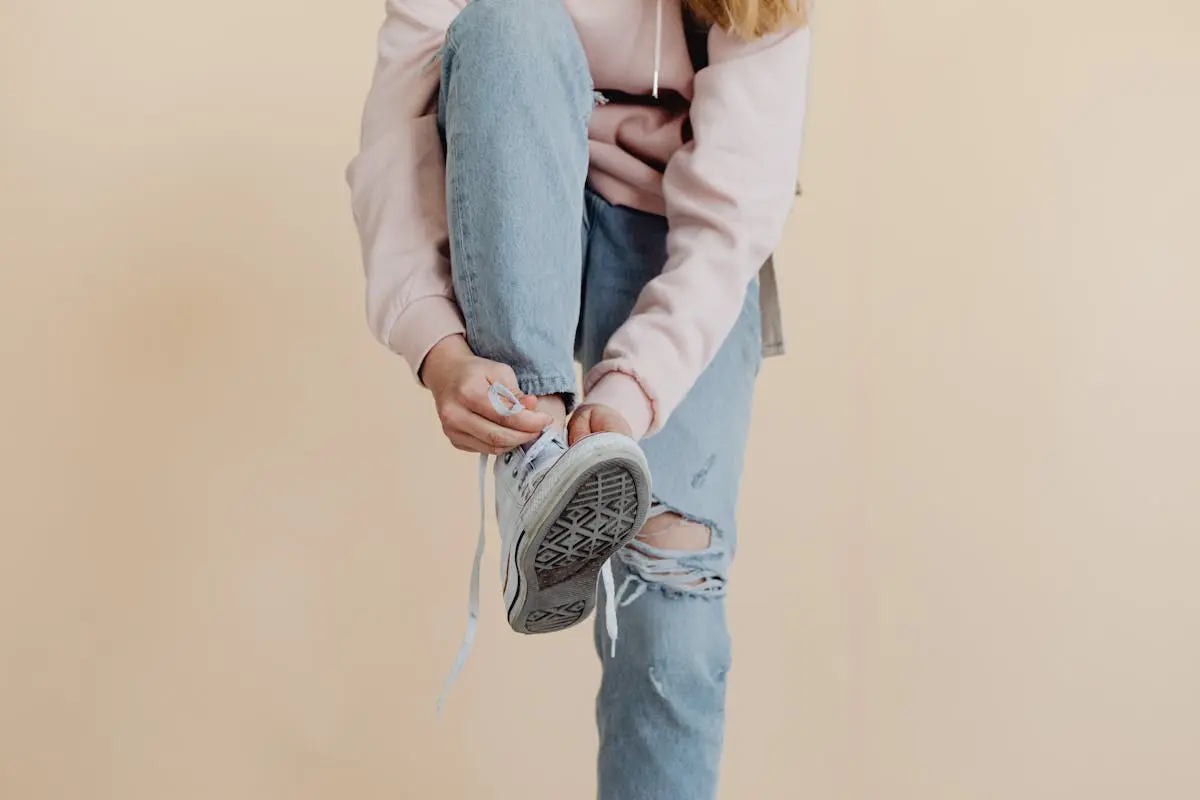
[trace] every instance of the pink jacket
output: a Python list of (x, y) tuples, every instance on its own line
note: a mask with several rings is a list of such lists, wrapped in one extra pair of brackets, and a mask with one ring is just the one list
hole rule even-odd
[[(678, 0), (652, 0), (563, 0), (576, 23), (597, 88), (647, 95), (656, 83), (689, 99), (693, 140), (683, 144), (683, 119), (656, 106), (598, 105), (590, 125), (590, 184), (611, 203), (667, 216), (669, 224), (668, 259), (661, 275), (646, 286), (630, 318), (610, 339), (602, 362), (584, 376), (587, 401), (611, 405), (625, 416), (639, 438), (659, 430), (716, 353), (738, 318), (747, 286), (778, 243), (793, 201), (805, 111), (810, 42), (808, 29), (773, 35), (748, 44), (714, 27), (708, 38), (710, 66), (695, 74), (686, 45)], [(375, 335), (417, 369), (438, 341), (465, 330), (454, 299), (447, 256), (443, 156), (436, 125), (437, 68), (424, 69), (441, 48), (447, 29), (467, 0), (388, 0), (375, 77), (365, 106), (361, 150), (347, 170), (366, 272), (368, 321)], [(662, 173), (634, 153), (667, 167)], [(662, 46), (656, 70), (656, 41)]]

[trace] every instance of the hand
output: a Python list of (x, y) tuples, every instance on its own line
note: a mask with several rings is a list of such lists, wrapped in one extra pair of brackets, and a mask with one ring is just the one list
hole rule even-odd
[[(553, 421), (549, 415), (531, 409), (536, 405), (536, 397), (522, 395), (518, 388), (515, 374), (509, 366), (475, 356), (462, 336), (454, 336), (441, 340), (426, 357), (421, 368), (421, 379), (432, 392), (443, 431), (454, 447), (460, 450), (484, 454), (500, 454), (534, 440)], [(517, 395), (527, 410), (506, 418), (495, 411), (488, 397), (489, 387), (493, 382), (505, 385)]]
[(578, 408), (569, 421), (568, 428), (569, 444), (573, 445), (579, 440), (593, 433), (612, 432), (632, 436), (631, 428), (623, 416), (614, 409), (608, 406), (597, 404), (585, 404)]

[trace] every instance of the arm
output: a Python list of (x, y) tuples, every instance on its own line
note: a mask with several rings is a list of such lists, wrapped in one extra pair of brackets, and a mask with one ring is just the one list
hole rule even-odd
[[(516, 378), (509, 367), (475, 357), (466, 343), (462, 318), (454, 299), (448, 258), (444, 160), (436, 116), (436, 98), (440, 75), (436, 59), (450, 25), (468, 0), (388, 0), (387, 15), (379, 36), (379, 56), (363, 117), (361, 151), (347, 169), (355, 220), (360, 233), (367, 284), (367, 319), (376, 337), (406, 358), (418, 377), (426, 360), (430, 363), (423, 376), (432, 392), (445, 435), (456, 448), (479, 453), (500, 453), (536, 438), (553, 419), (534, 410), (500, 418), (487, 400), (487, 389), (492, 380), (516, 390)], [(533, 401), (521, 398), (528, 409)]]
[(406, 358), (416, 373), (430, 350), (441, 340), (464, 331), (460, 313), (454, 302), (446, 242), (444, 159), (436, 119), (436, 98), (440, 75), (435, 58), (443, 44), (447, 29), (467, 0), (387, 0), (387, 15), (379, 34), (377, 66), (364, 110), (360, 152), (346, 169), (355, 220), (360, 234), (367, 285), (367, 316), (371, 330), (379, 340)]
[(629, 320), (610, 339), (603, 360), (587, 375), (588, 401), (623, 410), (637, 435), (658, 431), (714, 357), (738, 318), (748, 285), (779, 242), (793, 200), (805, 114), (811, 37), (807, 28), (773, 35), (748, 44), (716, 28), (709, 36), (710, 65), (696, 74), (690, 117), (695, 138), (672, 157), (666, 169), (663, 188), (669, 224), (668, 259), (662, 274), (645, 287)]

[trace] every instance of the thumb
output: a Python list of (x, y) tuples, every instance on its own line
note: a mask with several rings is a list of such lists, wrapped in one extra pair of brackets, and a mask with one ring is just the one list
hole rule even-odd
[(509, 365), (498, 362), (490, 362), (487, 366), (487, 377), (489, 381), (502, 384), (516, 395), (521, 398), (523, 394), (520, 388), (515, 372)]
[(628, 436), (632, 435), (630, 427), (624, 417), (616, 410), (606, 406), (598, 406), (592, 418), (590, 427), (592, 432), (611, 432)]
[(520, 401), (527, 410), (536, 410), (537, 408), (538, 401), (537, 397), (530, 395), (520, 395)]
[(590, 419), (592, 410), (590, 407), (584, 406), (577, 411), (570, 419), (568, 425), (568, 444), (573, 445), (580, 439), (588, 435), (591, 431), (591, 421)]

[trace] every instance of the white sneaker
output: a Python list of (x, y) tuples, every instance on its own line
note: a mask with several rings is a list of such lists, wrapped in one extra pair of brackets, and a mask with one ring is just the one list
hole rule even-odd
[[(643, 451), (632, 438), (612, 433), (594, 434), (568, 448), (561, 434), (550, 429), (535, 442), (499, 457), (494, 468), (497, 512), (502, 539), (501, 572), (508, 619), (514, 630), (525, 633), (545, 633), (565, 629), (585, 620), (594, 608), (598, 573), (603, 575), (608, 596), (606, 625), (615, 653), (617, 628), (613, 581), (609, 559), (638, 533), (645, 522), (651, 502), (650, 471)], [(438, 700), (439, 712), (469, 656), (476, 633), (480, 603), (480, 571), (486, 543), (484, 496), (487, 455), (479, 463), (480, 524), (471, 577), (467, 626), (463, 641)], [(503, 386), (495, 383), (488, 392), (492, 406), (502, 415), (521, 413), (521, 402)]]
[(586, 437), (569, 449), (558, 431), (548, 430), (534, 443), (498, 458), (495, 465), (496, 504), (502, 544), (501, 573), (509, 622), (514, 631), (527, 634), (548, 633), (571, 627), (588, 618), (595, 604), (597, 579), (604, 564), (639, 532), (646, 519), (651, 497), (649, 469), (644, 453), (633, 439), (616, 433), (601, 433)]

